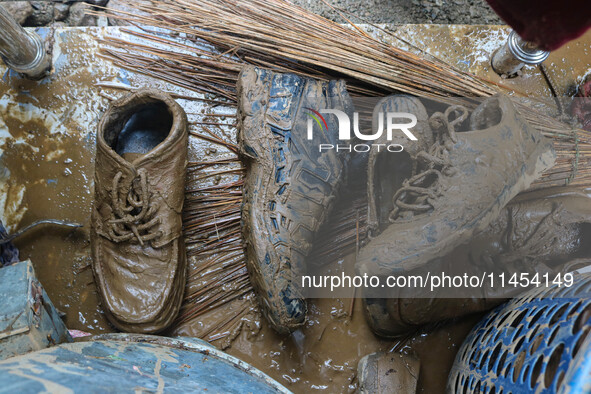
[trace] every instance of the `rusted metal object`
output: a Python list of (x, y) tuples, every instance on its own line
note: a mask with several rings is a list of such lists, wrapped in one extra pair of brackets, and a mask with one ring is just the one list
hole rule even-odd
[(18, 72), (31, 79), (41, 79), (46, 75), (51, 68), (51, 58), (46, 51), (44, 43), (39, 35), (31, 31), (27, 31), (18, 24), (4, 8), (0, 5), (0, 55), (8, 67)]

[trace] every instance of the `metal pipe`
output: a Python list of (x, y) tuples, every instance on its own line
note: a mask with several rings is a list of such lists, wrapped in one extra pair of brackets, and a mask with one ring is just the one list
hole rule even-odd
[(492, 67), (497, 74), (511, 77), (516, 76), (518, 72), (525, 64), (532, 65), (537, 65), (543, 62), (549, 56), (549, 52), (538, 49), (536, 45), (529, 42), (525, 41), (514, 32), (516, 31), (511, 31), (505, 45), (497, 49), (493, 54), (491, 60)]
[(31, 79), (39, 79), (45, 76), (51, 68), (51, 60), (45, 49), (42, 39), (34, 32), (28, 32), (16, 22), (8, 12), (0, 5), (0, 56), (4, 61), (8, 67), (18, 72)]

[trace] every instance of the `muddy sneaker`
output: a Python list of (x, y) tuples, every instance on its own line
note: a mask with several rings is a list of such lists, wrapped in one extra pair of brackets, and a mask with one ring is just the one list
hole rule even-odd
[(386, 150), (373, 150), (369, 152), (367, 168), (368, 224), (371, 234), (378, 233), (390, 224), (389, 219), (389, 214), (394, 208), (392, 197), (402, 186), (403, 182), (412, 175), (413, 163), (417, 163), (417, 156), (419, 152), (428, 150), (433, 143), (433, 134), (429, 125), (428, 115), (424, 106), (418, 98), (406, 95), (393, 95), (383, 99), (376, 105), (373, 115), (373, 131), (379, 128), (378, 115), (395, 112), (414, 114), (417, 119), (417, 124), (412, 128), (412, 132), (418, 140), (412, 141), (403, 134), (394, 134), (392, 140), (388, 142), (386, 132), (373, 144), (397, 144), (403, 146), (404, 150), (398, 153), (393, 153)]
[[(239, 146), (247, 168), (242, 215), (243, 230), (247, 251), (247, 266), (264, 313), (273, 328), (280, 333), (288, 333), (305, 323), (306, 307), (299, 280), (305, 272), (305, 261), (318, 228), (325, 221), (344, 175), (346, 156), (342, 157), (333, 150), (319, 152), (319, 144), (338, 144), (336, 116), (325, 116), (322, 122), (314, 112), (323, 109), (339, 109), (350, 115), (352, 111), (352, 103), (343, 81), (319, 81), (290, 74), (282, 74), (247, 66), (242, 72), (238, 80)], [(308, 113), (317, 117), (322, 128), (315, 128), (313, 140), (307, 140)]]
[(415, 356), (398, 353), (386, 353), (378, 352), (363, 357), (359, 362), (357, 375), (359, 386), (358, 393), (363, 394), (387, 394), (391, 393), (402, 394), (406, 393), (411, 394), (416, 393), (420, 367), (420, 361)]
[(468, 120), (468, 111), (462, 106), (451, 106), (443, 113), (434, 113), (429, 120), (435, 135), (435, 141), (427, 152), (419, 152), (411, 165), (415, 168), (412, 174), (394, 194), (392, 198), (394, 207), (389, 215), (390, 225), (361, 250), (357, 260), (356, 268), (360, 274), (385, 276), (404, 272), (424, 266), (433, 259), (448, 253), (455, 247), (471, 238), (473, 234), (484, 229), (497, 217), (501, 210), (514, 196), (528, 187), (545, 170), (553, 166), (555, 155), (551, 142), (526, 124), (517, 113), (509, 99), (499, 95), (486, 100), (474, 111), (475, 117), (469, 123), (486, 125), (484, 129), (459, 132), (460, 126)]
[(106, 314), (111, 322), (120, 329), (128, 332), (149, 333), (161, 331), (173, 321), (180, 307), (186, 279), (186, 257), (182, 234), (182, 214), (188, 136), (186, 115), (180, 106), (168, 95), (152, 89), (143, 89), (113, 102), (101, 119), (98, 127), (95, 178), (95, 199), (92, 214), (91, 237), (94, 273)]
[[(547, 272), (553, 279), (557, 273), (565, 273), (591, 265), (591, 197), (580, 191), (569, 188), (554, 188), (522, 194), (511, 201), (485, 231), (477, 234), (467, 243), (457, 247), (449, 254), (429, 264), (430, 272), (444, 272), (449, 275), (473, 275), (480, 277), (484, 273), (504, 273), (508, 279), (516, 272), (519, 277), (523, 272), (530, 278), (543, 278)], [(376, 334), (386, 337), (395, 337), (417, 330), (425, 325), (488, 310), (523, 291), (509, 286), (504, 288), (497, 285), (494, 289), (487, 286), (480, 289), (453, 290), (453, 296), (462, 298), (449, 298), (451, 290), (439, 290), (434, 293), (426, 290), (422, 293), (417, 289), (400, 289), (392, 291), (398, 298), (364, 300), (364, 308), (370, 325)], [(427, 275), (423, 270), (414, 270), (409, 275)]]

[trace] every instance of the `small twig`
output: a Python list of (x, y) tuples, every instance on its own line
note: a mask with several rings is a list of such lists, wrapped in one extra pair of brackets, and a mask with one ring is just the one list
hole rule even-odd
[(8, 235), (8, 237), (0, 240), (0, 245), (7, 243), (23, 235), (23, 234), (36, 227), (43, 224), (50, 224), (54, 225), (74, 228), (78, 228), (83, 227), (83, 225), (76, 223), (69, 222), (60, 220), (48, 219), (43, 219), (45, 220), (40, 220), (33, 223), (20, 230), (15, 233)]

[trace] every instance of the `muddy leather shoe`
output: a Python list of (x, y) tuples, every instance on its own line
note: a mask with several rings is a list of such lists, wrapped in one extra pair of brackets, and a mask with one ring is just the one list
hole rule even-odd
[[(450, 253), (431, 263), (429, 269), (433, 272), (444, 272), (449, 275), (474, 275), (479, 277), (484, 273), (504, 273), (508, 279), (514, 274), (528, 273), (531, 279), (537, 272), (543, 283), (543, 275), (549, 273), (552, 279), (559, 273), (567, 273), (591, 264), (591, 198), (581, 191), (571, 188), (554, 188), (521, 194), (511, 201), (485, 231), (477, 234), (467, 243), (459, 246)], [(504, 288), (498, 285), (492, 289), (486, 285), (483, 289), (453, 290), (454, 296), (463, 298), (446, 298), (452, 290), (431, 292), (427, 290), (421, 293), (419, 289), (392, 289), (401, 298), (374, 299), (364, 299), (364, 308), (370, 325), (376, 334), (386, 337), (394, 337), (418, 330), (428, 324), (465, 316), (471, 313), (486, 311), (523, 291), (510, 286)], [(414, 270), (409, 275), (427, 275), (423, 270)], [(478, 293), (486, 297), (477, 297)]]
[(521, 118), (508, 98), (498, 95), (484, 101), (481, 105), (486, 111), (477, 108), (474, 112), (479, 119), (472, 119), (470, 124), (484, 124), (483, 129), (462, 131), (461, 126), (468, 122), (469, 112), (462, 106), (449, 106), (444, 113), (434, 113), (429, 120), (435, 139), (428, 151), (419, 152), (411, 164), (413, 169), (412, 174), (392, 196), (393, 208), (389, 215), (390, 225), (380, 234), (374, 238), (361, 250), (355, 267), (360, 274), (385, 276), (407, 272), (418, 267), (423, 267), (433, 259), (449, 253), (452, 249), (471, 238), (476, 232), (484, 230), (498, 215), (504, 206), (520, 192), (524, 190), (547, 169), (554, 164), (555, 154), (551, 142), (533, 129)]
[[(305, 261), (316, 233), (329, 213), (344, 175), (347, 155), (339, 155), (333, 150), (319, 152), (319, 144), (338, 144), (338, 126), (335, 116), (325, 115), (322, 123), (315, 112), (324, 109), (338, 109), (352, 115), (352, 103), (343, 81), (319, 81), (290, 74), (281, 74), (253, 67), (245, 67), (238, 80), (238, 118), (240, 151), (247, 167), (242, 215), (243, 233), (246, 242), (248, 270), (264, 314), (273, 328), (280, 333), (289, 333), (304, 324), (307, 310), (300, 282), (306, 271)], [(315, 126), (313, 140), (307, 140), (308, 119), (315, 115), (322, 128)]]
[(100, 121), (98, 128), (95, 179), (95, 199), (92, 214), (91, 238), (94, 274), (108, 319), (119, 329), (130, 332), (147, 333), (159, 332), (171, 324), (180, 307), (186, 280), (186, 257), (182, 234), (182, 219), (188, 139), (186, 113), (170, 96), (157, 90), (142, 89), (112, 103)]

